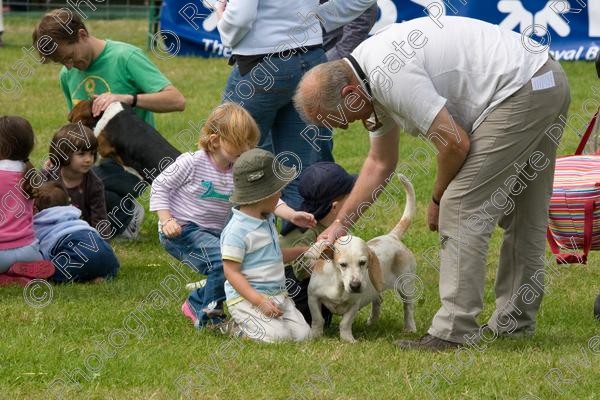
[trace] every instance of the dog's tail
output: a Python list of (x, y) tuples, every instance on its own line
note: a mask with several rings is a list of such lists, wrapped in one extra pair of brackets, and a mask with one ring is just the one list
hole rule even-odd
[(413, 186), (409, 180), (405, 175), (398, 173), (397, 175), (399, 179), (404, 187), (406, 194), (406, 199), (405, 208), (402, 216), (400, 220), (394, 228), (389, 233), (399, 240), (403, 235), (408, 228), (416, 211), (416, 205), (415, 194)]

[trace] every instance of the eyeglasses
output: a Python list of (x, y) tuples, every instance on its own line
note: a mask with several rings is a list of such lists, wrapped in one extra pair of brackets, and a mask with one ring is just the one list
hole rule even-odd
[(373, 111), (372, 115), (368, 118), (362, 120), (362, 121), (364, 128), (370, 132), (376, 131), (384, 125), (379, 120), (375, 110), (375, 107), (373, 105)]

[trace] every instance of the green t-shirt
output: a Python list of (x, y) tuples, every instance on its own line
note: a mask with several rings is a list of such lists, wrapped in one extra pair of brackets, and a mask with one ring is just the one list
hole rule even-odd
[[(69, 111), (81, 100), (91, 100), (94, 94), (99, 95), (106, 92), (117, 94), (134, 94), (159, 92), (171, 83), (141, 49), (126, 43), (116, 41), (106, 40), (106, 45), (100, 54), (84, 72), (75, 68), (68, 69), (64, 66), (60, 72), (60, 84), (66, 98)], [(153, 112), (137, 108), (136, 113), (150, 125), (155, 126)]]
[[(315, 243), (317, 238), (326, 228), (322, 223), (318, 223), (314, 228), (305, 230), (303, 233), (298, 229), (293, 230), (284, 236), (279, 236), (279, 243), (281, 248), (285, 248), (305, 246), (310, 246)], [(297, 279), (301, 281), (310, 277), (310, 268), (307, 263), (300, 260), (291, 263), (293, 271)]]

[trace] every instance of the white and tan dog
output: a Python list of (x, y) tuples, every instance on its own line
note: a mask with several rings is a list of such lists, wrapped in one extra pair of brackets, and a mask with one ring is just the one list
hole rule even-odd
[(352, 332), (352, 323), (359, 310), (368, 304), (372, 304), (371, 314), (367, 323), (371, 325), (379, 319), (383, 290), (394, 289), (404, 302), (404, 331), (416, 332), (413, 311), (416, 262), (414, 255), (400, 240), (410, 223), (415, 212), (415, 196), (413, 187), (405, 176), (398, 174), (407, 194), (407, 199), (401, 220), (388, 234), (377, 237), (367, 242), (355, 236), (344, 236), (337, 239), (327, 255), (323, 243), (316, 243), (309, 252), (322, 257), (313, 262), (313, 269), (308, 289), (308, 302), (312, 318), (311, 337), (316, 338), (323, 334), (324, 319), (321, 313), (321, 304), (325, 305), (334, 314), (343, 315), (340, 325), (340, 336), (343, 341), (355, 342)]

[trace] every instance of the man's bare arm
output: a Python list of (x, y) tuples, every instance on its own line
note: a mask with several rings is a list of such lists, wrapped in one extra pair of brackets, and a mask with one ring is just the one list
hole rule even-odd
[(362, 204), (364, 203), (371, 204), (374, 200), (374, 192), (381, 193), (378, 188), (386, 185), (386, 181), (395, 170), (398, 159), (399, 129), (396, 126), (384, 135), (372, 138), (370, 150), (361, 170), (353, 189), (337, 217), (336, 221), (332, 224), (319, 236), (318, 240), (326, 240), (332, 243), (338, 237), (344, 235), (348, 228), (360, 217), (358, 210), (365, 213), (366, 209)]

